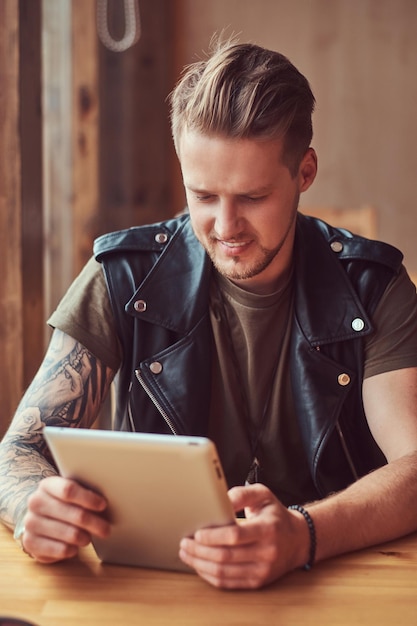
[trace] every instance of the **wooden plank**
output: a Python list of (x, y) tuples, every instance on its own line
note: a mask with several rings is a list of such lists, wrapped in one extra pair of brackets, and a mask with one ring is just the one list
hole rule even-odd
[(44, 216), (45, 310), (47, 316), (53, 310), (73, 279), (72, 207), (72, 153), (71, 122), (71, 0), (42, 0), (42, 48), (43, 94), (42, 102), (43, 114), (43, 148)]
[(74, 273), (78, 273), (91, 255), (93, 241), (99, 232), (98, 179), (99, 166), (98, 162), (99, 152), (99, 108), (98, 85), (99, 68), (98, 61), (98, 43), (96, 25), (96, 3), (83, 0), (73, 0), (72, 5), (72, 144), (73, 192), (72, 196), (73, 208), (73, 265)]
[(45, 321), (43, 294), (43, 219), (42, 176), (42, 123), (41, 100), (41, 0), (19, 0), (20, 11), (19, 18), (20, 25), (19, 48), (20, 52), (19, 73), (20, 97), (20, 139), (21, 161), (22, 259), (22, 285), (24, 297), (24, 304), (22, 308), (23, 324), (23, 381), (25, 387), (30, 383), (41, 362), (45, 346), (47, 331)]
[(1, 260), (0, 279), (0, 434), (4, 433), (23, 390), (23, 347), (22, 328), (21, 249), (20, 154), (19, 141), (19, 52), (18, 48), (19, 34), (19, 7), (15, 0), (1, 0), (0, 5), (0, 80), (1, 88), (0, 111), (0, 143), (2, 151), (0, 162), (0, 256)]
[[(100, 100), (101, 104), (100, 191), (101, 228), (103, 232), (159, 220), (173, 214), (171, 187), (172, 148), (168, 117), (168, 106), (166, 99), (172, 87), (172, 41), (171, 0), (154, 0), (150, 2), (139, 2), (142, 30), (139, 42), (125, 52), (120, 53), (112, 52), (100, 44)], [(120, 21), (110, 16), (110, 30), (115, 30)], [(119, 16), (123, 3), (113, 3), (109, 3)]]

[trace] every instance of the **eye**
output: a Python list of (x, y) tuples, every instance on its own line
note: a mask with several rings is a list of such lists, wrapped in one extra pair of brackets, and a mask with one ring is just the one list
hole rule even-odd
[(257, 197), (251, 196), (245, 196), (244, 195), (243, 200), (249, 203), (257, 203), (261, 202), (265, 200), (267, 196), (265, 195), (261, 196), (255, 196)]
[(210, 194), (206, 194), (202, 195), (196, 194), (195, 197), (197, 201), (202, 202), (206, 202), (210, 201), (213, 197), (214, 196)]

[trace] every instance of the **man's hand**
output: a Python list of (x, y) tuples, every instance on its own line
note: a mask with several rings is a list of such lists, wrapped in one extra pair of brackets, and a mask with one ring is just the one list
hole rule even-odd
[(246, 519), (241, 520), (235, 525), (203, 529), (196, 532), (194, 538), (184, 538), (180, 545), (180, 558), (191, 567), (204, 579), (216, 587), (231, 589), (245, 588), (250, 589), (261, 587), (275, 580), (287, 572), (307, 562), (309, 550), (309, 534), (307, 524), (301, 515), (284, 507), (266, 486), (259, 484), (243, 487), (234, 487), (228, 493), (236, 512), (245, 508)]
[(76, 556), (79, 548), (88, 545), (93, 535), (104, 539), (110, 532), (110, 524), (100, 514), (105, 510), (107, 503), (103, 497), (96, 493), (81, 486), (77, 482), (54, 475), (41, 481), (37, 489), (28, 499), (28, 510), (24, 520), (25, 530), (22, 537), (22, 546), (26, 552), (39, 562), (50, 563)]

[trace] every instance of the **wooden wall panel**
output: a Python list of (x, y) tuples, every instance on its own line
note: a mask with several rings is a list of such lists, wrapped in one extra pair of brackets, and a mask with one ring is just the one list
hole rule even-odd
[(96, 26), (96, 3), (83, 0), (72, 0), (72, 126), (71, 132), (72, 144), (72, 180), (73, 190), (72, 199), (73, 209), (72, 213), (73, 223), (73, 271), (76, 275), (91, 255), (92, 251), (92, 242), (98, 231), (99, 213), (98, 199), (99, 193), (99, 108), (98, 85), (99, 80), (98, 45)]
[(20, 0), (20, 25), (19, 48), (20, 52), (19, 75), (19, 105), (20, 114), (19, 131), (21, 158), (21, 169), (22, 255), (22, 273), (23, 305), (22, 309), (23, 323), (23, 381), (25, 387), (29, 384), (38, 368), (42, 358), (47, 332), (45, 321), (43, 293), (43, 208), (42, 185), (42, 124), (41, 99), (41, 0)]
[(21, 213), (20, 190), (20, 171), (21, 167), (18, 126), (19, 122), (19, 23), (18, 4), (13, 0), (1, 0), (0, 5), (0, 83), (1, 87), (0, 106), (0, 143), (1, 147), (0, 170), (0, 353), (0, 434), (3, 434), (15, 408), (23, 388), (23, 365), (22, 310), (23, 306), (21, 284)]
[[(119, 53), (112, 52), (100, 44), (100, 138), (100, 227), (103, 232), (164, 219), (174, 213), (170, 173), (173, 156), (168, 117), (167, 97), (174, 83), (173, 56), (172, 52), (174, 32), (172, 18), (173, 3), (169, 0), (152, 0), (152, 2), (139, 2), (142, 32), (138, 43), (125, 52)], [(109, 26), (117, 27), (117, 20), (113, 19)], [(115, 2), (108, 5), (117, 6)]]
[[(3, 149), (0, 164), (0, 385), (0, 435), (4, 432), (23, 392), (41, 361), (49, 334), (45, 321), (91, 253), (93, 239), (103, 232), (166, 218), (179, 210), (172, 202), (171, 168), (174, 157), (169, 127), (167, 97), (178, 74), (174, 71), (172, 2), (165, 0), (140, 3), (142, 34), (138, 43), (126, 52), (116, 53), (106, 49), (97, 39), (95, 0), (0, 0), (0, 141)], [(109, 2), (114, 19), (124, 3)]]
[[(142, 32), (138, 43), (123, 53), (109, 50), (98, 40), (96, 28), (96, 3), (82, 0), (43, 0), (43, 25), (44, 191), (45, 235), (45, 309), (47, 315), (52, 311), (74, 277), (91, 254), (94, 237), (106, 232), (164, 218), (173, 214), (170, 170), (173, 158), (166, 99), (174, 81), (172, 68), (170, 0), (153, 0), (152, 4), (139, 2)], [(108, 28), (118, 38), (124, 27), (123, 3), (109, 2)]]
[(73, 278), (73, 220), (72, 216), (73, 198), (72, 173), (72, 133), (71, 55), (72, 51), (71, 22), (71, 0), (42, 0), (42, 59), (43, 87), (42, 91), (43, 125), (43, 185), (44, 207), (44, 252), (45, 274), (44, 296), (46, 316), (51, 313)]
[(24, 390), (35, 374), (42, 357), (44, 346), (43, 271), (41, 121), (40, 0), (3, 0), (0, 4), (0, 82), (2, 89), (0, 104), (0, 144), (2, 148), (2, 156), (0, 160), (0, 253), (1, 257), (0, 276), (0, 436), (4, 433)]

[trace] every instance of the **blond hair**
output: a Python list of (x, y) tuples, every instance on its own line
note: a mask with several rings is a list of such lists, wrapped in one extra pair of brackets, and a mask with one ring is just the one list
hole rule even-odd
[(238, 138), (284, 139), (283, 159), (293, 175), (297, 173), (300, 162), (310, 145), (312, 134), (311, 116), (314, 109), (315, 100), (308, 81), (284, 55), (250, 43), (240, 44), (233, 40), (223, 43), (217, 42), (209, 57), (186, 67), (178, 83), (170, 96), (172, 133), (177, 154), (180, 135), (185, 128), (203, 133)]

